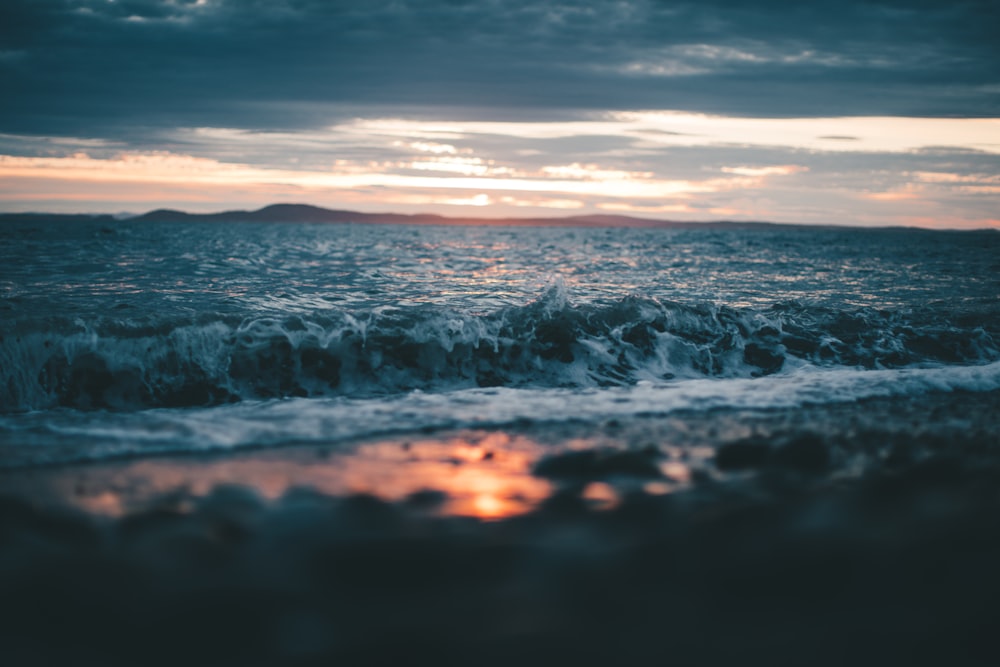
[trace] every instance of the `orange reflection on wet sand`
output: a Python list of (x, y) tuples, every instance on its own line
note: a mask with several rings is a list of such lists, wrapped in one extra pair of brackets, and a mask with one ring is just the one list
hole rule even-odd
[(147, 506), (165, 495), (179, 491), (195, 496), (204, 496), (220, 485), (237, 485), (248, 488), (267, 500), (276, 500), (294, 488), (309, 488), (326, 495), (339, 496), (364, 493), (392, 502), (418, 498), (424, 508), (440, 514), (500, 519), (530, 511), (553, 492), (550, 483), (531, 474), (531, 468), (543, 452), (541, 445), (525, 437), (498, 432), (466, 432), (445, 437), (379, 441), (346, 447), (306, 447), (239, 453), (213, 458), (185, 457), (141, 460), (80, 467), (51, 472), (31, 483), (48, 485), (52, 494), (73, 505), (93, 513), (116, 516)]
[(418, 440), (405, 443), (389, 442), (366, 445), (345, 460), (343, 465), (329, 470), (333, 484), (351, 493), (367, 493), (389, 500), (401, 500), (421, 491), (437, 491), (446, 495), (440, 511), (448, 514), (480, 517), (486, 519), (501, 518), (529, 511), (552, 492), (549, 483), (531, 475), (530, 468), (541, 452), (539, 446), (521, 436), (512, 437), (504, 433), (491, 433), (484, 436), (473, 435), (441, 440), (434, 439)]

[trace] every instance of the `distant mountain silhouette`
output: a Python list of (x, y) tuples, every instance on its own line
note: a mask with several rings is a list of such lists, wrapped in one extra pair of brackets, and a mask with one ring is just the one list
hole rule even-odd
[(615, 215), (589, 215), (548, 218), (544, 217), (514, 218), (449, 217), (432, 214), (366, 213), (343, 210), (335, 210), (300, 204), (274, 204), (255, 211), (229, 211), (206, 214), (197, 214), (165, 209), (155, 210), (131, 219), (146, 222), (188, 221), (211, 222), (272, 222), (449, 225), (553, 226), (566, 227), (638, 227), (661, 228), (700, 228), (708, 226), (715, 228), (751, 228), (776, 226), (775, 223), (722, 221), (710, 222), (686, 222), (667, 220), (657, 220)]
[[(450, 217), (433, 214), (368, 213), (328, 209), (310, 205), (281, 203), (250, 211), (237, 210), (212, 213), (190, 213), (177, 210), (159, 209), (124, 220), (153, 223), (166, 222), (201, 222), (335, 223), (439, 225), (496, 226), (604, 227), (703, 229), (811, 229), (837, 227), (829, 225), (809, 225), (784, 223), (731, 221), (689, 222), (640, 218), (617, 215), (585, 215), (561, 217), (493, 218), (469, 217)], [(50, 221), (115, 223), (119, 218), (109, 215), (25, 213), (0, 213), (0, 222), (35, 222)]]
[(174, 221), (239, 222), (345, 223), (349, 222), (381, 224), (447, 224), (450, 220), (441, 216), (426, 214), (409, 215), (385, 213), (376, 214), (339, 210), (334, 210), (303, 204), (274, 204), (255, 211), (245, 211), (239, 210), (205, 214), (191, 213), (166, 209), (155, 210), (131, 219), (151, 222)]

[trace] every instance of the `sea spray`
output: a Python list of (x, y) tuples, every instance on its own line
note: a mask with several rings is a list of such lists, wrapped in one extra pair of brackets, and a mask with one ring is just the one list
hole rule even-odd
[(800, 365), (878, 369), (933, 364), (982, 364), (1000, 359), (1000, 350), (993, 335), (981, 326), (964, 328), (945, 321), (918, 321), (901, 312), (867, 309), (833, 309), (786, 303), (762, 310), (705, 303), (687, 305), (631, 295), (609, 304), (573, 304), (564, 288), (554, 287), (531, 303), (480, 314), (432, 305), (361, 312), (328, 312), (319, 317), (247, 318), (239, 322), (223, 318), (197, 324), (156, 320), (139, 323), (107, 318), (83, 325), (78, 319), (42, 331), (5, 336), (0, 343), (0, 408), (7, 412), (55, 407), (120, 410), (221, 404), (238, 400), (286, 397), (390, 395), (414, 390), (445, 391), (478, 386), (547, 387), (626, 387), (642, 380), (759, 377)]

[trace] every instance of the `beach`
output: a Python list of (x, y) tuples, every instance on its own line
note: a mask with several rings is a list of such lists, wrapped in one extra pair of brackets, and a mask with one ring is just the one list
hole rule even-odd
[(1000, 583), (994, 563), (999, 555), (1000, 393), (880, 399), (789, 410), (698, 413), (608, 422), (596, 429), (525, 423), (514, 429), (417, 434), (329, 448), (309, 446), (46, 467), (2, 473), (2, 635), (14, 664), (170, 664), (193, 659), (205, 664), (506, 664), (698, 663), (790, 664), (991, 664), (994, 606)]

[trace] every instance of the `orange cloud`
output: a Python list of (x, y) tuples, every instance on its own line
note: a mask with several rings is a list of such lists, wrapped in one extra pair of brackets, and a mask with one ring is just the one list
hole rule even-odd
[[(0, 156), (0, 178), (28, 180), (39, 190), (47, 182), (54, 183), (50, 191), (53, 197), (66, 190), (66, 183), (118, 185), (132, 185), (139, 191), (157, 186), (171, 186), (184, 188), (225, 187), (262, 191), (300, 189), (304, 191), (347, 191), (368, 188), (475, 191), (481, 202), (485, 192), (538, 193), (591, 197), (662, 200), (760, 186), (764, 175), (726, 177), (697, 180), (655, 178), (652, 173), (601, 169), (595, 165), (574, 165), (546, 167), (531, 175), (508, 176), (509, 170), (493, 168), (481, 159), (446, 155), (435, 159), (406, 165), (417, 170), (456, 172), (457, 176), (419, 175), (399, 172), (396, 163), (335, 163), (329, 171), (269, 169), (165, 152), (125, 153), (101, 160), (80, 152), (66, 157), (34, 157)], [(17, 191), (6, 188), (1, 196), (10, 199), (20, 198)], [(136, 194), (129, 200), (147, 200), (146, 194)]]

